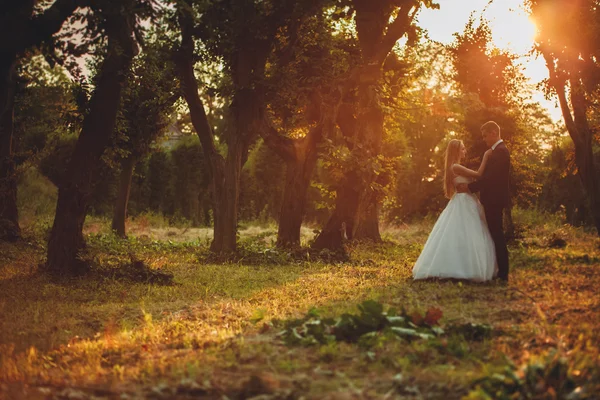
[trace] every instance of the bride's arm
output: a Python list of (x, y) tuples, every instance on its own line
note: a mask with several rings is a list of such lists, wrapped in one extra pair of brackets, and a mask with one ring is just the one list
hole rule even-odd
[(458, 175), (471, 178), (479, 178), (482, 176), (489, 158), (491, 154), (491, 149), (485, 152), (482, 162), (477, 171), (472, 170), (463, 166), (459, 164), (455, 164), (452, 166), (452, 170), (455, 175)]
[(483, 173), (485, 169), (489, 159), (492, 153), (492, 149), (488, 149), (484, 154), (482, 161), (477, 171), (479, 177), (483, 176)]
[(471, 178), (476, 178), (480, 177), (478, 171), (474, 171), (459, 164), (453, 164), (452, 167), (452, 171), (455, 175), (460, 176)]

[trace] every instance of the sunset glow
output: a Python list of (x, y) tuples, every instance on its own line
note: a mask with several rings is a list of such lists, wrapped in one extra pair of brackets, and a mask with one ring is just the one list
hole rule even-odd
[(495, 45), (500, 48), (507, 49), (518, 55), (524, 55), (530, 51), (533, 45), (536, 31), (535, 25), (524, 10), (518, 6), (512, 7), (507, 7), (508, 3), (514, 3), (517, 5), (522, 1), (511, 0), (502, 2), (502, 7), (498, 7), (494, 12), (485, 12), (484, 16), (489, 19), (493, 34), (493, 40)]
[[(420, 25), (428, 31), (429, 37), (433, 40), (448, 44), (454, 40), (454, 33), (463, 32), (466, 24), (472, 15), (476, 20), (483, 18), (487, 20), (491, 29), (493, 44), (499, 48), (510, 51), (518, 57), (518, 63), (522, 66), (524, 75), (535, 85), (547, 78), (548, 72), (544, 62), (541, 58), (531, 54), (534, 43), (536, 28), (523, 6), (524, 0), (497, 0), (490, 3), (489, 0), (438, 0), (441, 10), (422, 10), (418, 17)], [(546, 100), (540, 91), (536, 91), (533, 99), (545, 107), (555, 121), (561, 120), (561, 113), (554, 102)]]

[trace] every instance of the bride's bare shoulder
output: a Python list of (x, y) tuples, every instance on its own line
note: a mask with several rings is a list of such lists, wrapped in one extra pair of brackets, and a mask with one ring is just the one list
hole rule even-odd
[(459, 175), (460, 175), (460, 172), (464, 171), (466, 168), (460, 164), (456, 163), (455, 163), (451, 165), (451, 169), (454, 174)]

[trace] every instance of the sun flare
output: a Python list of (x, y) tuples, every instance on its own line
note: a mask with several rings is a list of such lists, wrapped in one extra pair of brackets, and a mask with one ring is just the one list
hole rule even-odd
[[(497, 47), (509, 50), (518, 55), (523, 55), (527, 53), (532, 49), (536, 33), (536, 28), (535, 24), (521, 7), (507, 7), (505, 3), (502, 7), (498, 7), (485, 13), (485, 17), (489, 19), (493, 34), (493, 42)], [(518, 2), (513, 1), (516, 6)]]

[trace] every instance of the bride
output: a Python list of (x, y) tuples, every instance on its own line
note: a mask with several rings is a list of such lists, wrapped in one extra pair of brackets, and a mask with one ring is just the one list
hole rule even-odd
[(491, 280), (497, 270), (494, 244), (487, 226), (483, 209), (477, 198), (472, 193), (456, 193), (456, 185), (463, 183), (469, 183), (481, 176), (486, 166), (491, 150), (487, 151), (478, 170), (474, 171), (459, 164), (466, 155), (466, 150), (462, 141), (454, 139), (449, 142), (446, 153), (444, 184), (445, 195), (450, 200), (436, 222), (422, 251), (413, 269), (413, 279), (440, 278), (450, 278), (483, 281)]

